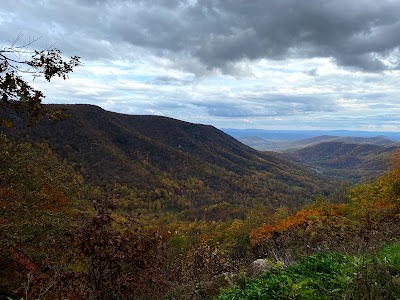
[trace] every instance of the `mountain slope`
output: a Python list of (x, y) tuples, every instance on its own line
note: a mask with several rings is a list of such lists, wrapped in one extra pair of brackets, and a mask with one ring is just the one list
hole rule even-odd
[(73, 164), (77, 171), (81, 172), (87, 182), (98, 185), (105, 189), (130, 189), (135, 191), (132, 197), (133, 207), (138, 206), (158, 207), (177, 210), (196, 209), (205, 206), (224, 203), (248, 206), (258, 203), (274, 206), (284, 205), (297, 206), (312, 198), (318, 193), (329, 190), (329, 186), (313, 173), (275, 153), (262, 153), (254, 150), (215, 128), (211, 126), (193, 124), (159, 116), (134, 116), (108, 112), (98, 107), (87, 105), (51, 105), (49, 109), (64, 109), (71, 115), (70, 119), (52, 124), (44, 122), (32, 128), (20, 128), (17, 121), (15, 128), (6, 132), (17, 139), (48, 143), (56, 154)]
[[(390, 143), (383, 139), (372, 139), (374, 140), (365, 139), (355, 140), (363, 143), (350, 143), (339, 141), (334, 141), (317, 143), (310, 146), (295, 150), (288, 151), (285, 155), (289, 158), (299, 162), (305, 163), (311, 166), (316, 170), (324, 174), (354, 183), (371, 181), (373, 179), (381, 175), (386, 171), (390, 153), (400, 148), (399, 143)], [(375, 144), (367, 144), (368, 141), (377, 143)], [(353, 141), (354, 137), (349, 139)], [(389, 146), (382, 146), (382, 144), (387, 145)]]

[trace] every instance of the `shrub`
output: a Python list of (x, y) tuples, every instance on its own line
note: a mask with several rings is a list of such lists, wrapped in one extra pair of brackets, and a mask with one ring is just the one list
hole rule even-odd
[[(376, 257), (350, 257), (336, 253), (317, 253), (302, 258), (296, 263), (283, 270), (272, 269), (254, 280), (247, 280), (245, 284), (228, 289), (222, 290), (216, 300), (241, 299), (302, 299), (307, 300), (318, 299), (398, 299), (400, 295), (400, 285), (398, 279), (400, 272), (392, 273), (390, 265), (381, 264)], [(399, 254), (395, 251), (399, 244), (394, 244), (383, 249), (380, 254), (385, 253), (393, 253), (396, 258)]]

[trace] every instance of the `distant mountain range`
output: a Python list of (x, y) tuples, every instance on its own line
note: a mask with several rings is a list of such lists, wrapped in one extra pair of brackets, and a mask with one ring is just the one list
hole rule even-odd
[[(277, 139), (268, 139), (257, 136), (245, 136), (241, 137), (240, 134), (249, 131), (239, 131), (237, 138), (243, 143), (256, 149), (262, 151), (278, 151), (288, 158), (298, 162), (304, 163), (315, 171), (330, 177), (349, 182), (353, 184), (358, 183), (369, 182), (381, 175), (387, 170), (390, 153), (400, 148), (400, 142), (392, 140), (386, 137), (389, 136), (397, 138), (400, 134), (396, 133), (384, 133), (385, 136), (375, 136), (379, 132), (363, 132), (335, 131), (335, 133), (343, 133), (347, 136), (327, 135), (313, 136), (296, 140), (293, 139), (296, 137), (302, 137), (321, 132), (307, 131), (283, 131), (281, 135), (277, 135), (277, 132), (271, 131), (261, 131), (261, 136), (265, 136)], [(359, 133), (362, 136), (352, 136)], [(257, 133), (252, 130), (248, 130), (252, 133)]]
[(297, 140), (270, 140), (262, 138), (256, 136), (238, 137), (238, 140), (247, 145), (255, 149), (263, 151), (275, 151), (282, 152), (288, 150), (299, 149), (320, 143), (325, 142), (340, 142), (352, 144), (366, 144), (382, 146), (393, 146), (400, 145), (400, 142), (394, 141), (382, 136), (366, 137), (344, 136), (339, 136), (323, 135)]
[[(315, 143), (302, 148), (289, 150), (285, 152), (285, 156), (295, 161), (305, 163), (319, 173), (338, 179), (347, 181), (351, 183), (360, 183), (369, 182), (375, 179), (381, 175), (387, 170), (390, 153), (396, 150), (400, 149), (400, 144), (384, 139), (359, 138), (352, 141), (353, 143), (341, 141), (341, 139), (325, 142)], [(348, 137), (343, 139), (348, 142)]]
[(355, 131), (343, 130), (329, 130), (325, 131), (319, 130), (273, 130), (251, 129), (238, 129), (222, 128), (221, 130), (230, 135), (238, 139), (246, 137), (256, 137), (268, 140), (289, 141), (298, 140), (321, 136), (329, 136), (352, 137), (362, 137), (366, 138), (379, 136), (380, 137), (384, 137), (396, 141), (400, 141), (400, 132)]
[[(285, 205), (297, 207), (312, 199), (315, 195), (332, 190), (332, 182), (325, 181), (316, 173), (297, 163), (292, 162), (280, 154), (269, 152), (262, 153), (244, 145), (230, 136), (211, 126), (194, 124), (159, 116), (136, 116), (113, 113), (92, 105), (52, 105), (47, 108), (53, 110), (63, 110), (70, 115), (69, 119), (54, 123), (45, 121), (31, 128), (20, 127), (16, 119), (12, 129), (1, 128), (6, 134), (20, 141), (44, 142), (49, 144), (54, 153), (74, 166), (75, 170), (82, 174), (87, 182), (104, 190), (133, 191), (132, 198), (132, 208), (143, 206), (154, 207), (165, 210), (186, 211), (188, 218), (204, 217), (209, 219), (230, 216), (225, 204), (249, 207), (256, 203), (260, 203), (274, 207)], [(205, 208), (211, 205), (222, 205), (219, 212), (214, 210), (212, 217), (205, 215)]]

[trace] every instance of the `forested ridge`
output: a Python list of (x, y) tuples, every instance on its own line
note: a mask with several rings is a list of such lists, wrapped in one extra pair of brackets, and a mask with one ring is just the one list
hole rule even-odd
[[(69, 118), (56, 123), (45, 121), (28, 128), (21, 126), (16, 121), (14, 128), (6, 130), (8, 135), (19, 141), (25, 141), (35, 143), (47, 143), (56, 156), (72, 165), (77, 173), (82, 175), (87, 183), (97, 186), (102, 190), (120, 194), (128, 190), (132, 193), (129, 199), (130, 207), (137, 209), (150, 207), (155, 205), (162, 210), (174, 210), (181, 211), (191, 209), (190, 219), (202, 218), (195, 213), (206, 206), (224, 203), (251, 207), (258, 202), (273, 207), (284, 205), (299, 207), (319, 194), (327, 194), (334, 188), (317, 174), (291, 162), (280, 155), (272, 152), (262, 153), (248, 147), (213, 127), (185, 122), (158, 116), (136, 116), (113, 113), (91, 105), (57, 105), (45, 107), (49, 110), (62, 111)], [(220, 215), (212, 217), (218, 219), (228, 216)]]
[[(210, 126), (198, 125), (156, 116), (131, 116), (107, 112), (97, 107), (85, 105), (46, 106), (46, 110), (63, 111), (64, 120), (56, 122), (45, 120), (30, 128), (22, 127), (15, 118), (12, 128), (1, 128), (0, 143), (0, 179), (0, 298), (22, 299), (213, 299), (324, 299), (396, 299), (399, 295), (399, 263), (398, 247), (400, 207), (399, 203), (400, 161), (398, 152), (392, 153), (390, 169), (373, 183), (348, 188), (345, 192), (336, 181), (321, 177), (301, 165), (289, 161), (279, 154), (257, 152)], [(257, 258), (267, 259), (270, 268), (259, 278), (251, 279), (247, 266)]]
[[(328, 141), (316, 143), (300, 149), (291, 150), (285, 151), (285, 156), (295, 161), (305, 163), (318, 172), (340, 180), (344, 180), (353, 184), (358, 183), (364, 183), (371, 182), (382, 174), (388, 167), (389, 158), (391, 153), (399, 148), (399, 144), (393, 142), (382, 145), (379, 144), (382, 141), (378, 139), (362, 139), (362, 143), (355, 143), (354, 138), (348, 138), (343, 141)], [(374, 144), (377, 140), (378, 144)]]

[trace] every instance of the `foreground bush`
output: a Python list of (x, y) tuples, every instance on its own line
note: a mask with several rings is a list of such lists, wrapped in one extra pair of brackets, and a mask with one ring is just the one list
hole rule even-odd
[[(277, 266), (254, 280), (247, 279), (243, 285), (229, 289), (223, 290), (216, 299), (220, 300), (235, 299), (398, 299), (400, 295), (400, 284), (399, 280), (400, 272), (395, 262), (400, 258), (400, 253), (391, 250), (398, 247), (400, 243), (396, 246), (390, 245), (379, 252), (377, 256), (370, 257), (348, 257), (344, 255), (335, 253), (319, 253), (304, 257), (297, 263), (282, 270)], [(390, 253), (390, 258), (380, 259), (385, 257), (385, 253)]]

